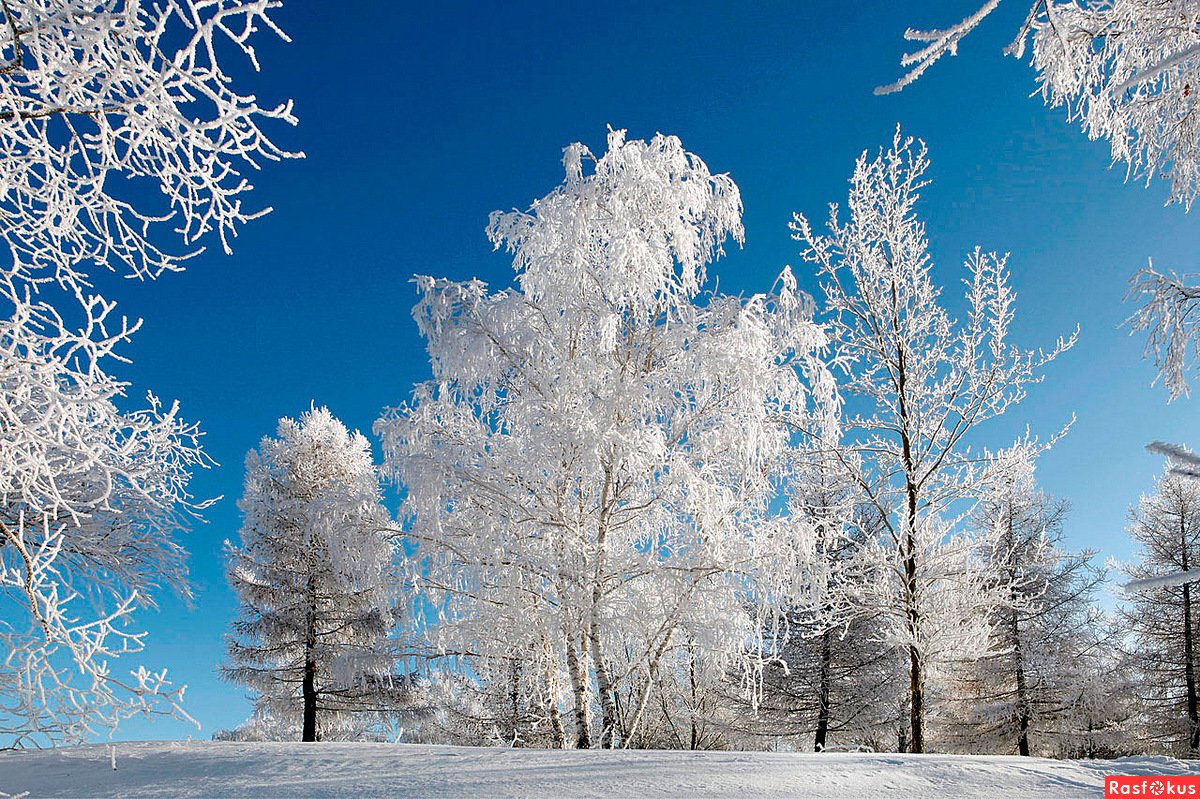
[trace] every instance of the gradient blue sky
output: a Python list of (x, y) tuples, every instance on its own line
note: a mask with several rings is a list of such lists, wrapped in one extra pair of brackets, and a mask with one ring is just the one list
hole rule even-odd
[(411, 317), (414, 272), (507, 285), (511, 263), (491, 250), (482, 231), (489, 211), (525, 206), (561, 179), (561, 148), (576, 139), (602, 151), (606, 124), (629, 129), (630, 138), (673, 132), (715, 171), (729, 171), (744, 193), (747, 242), (714, 269), (723, 291), (763, 291), (787, 262), (813, 287), (787, 226), (794, 210), (821, 217), (828, 202), (843, 199), (855, 155), (888, 142), (897, 123), (928, 142), (934, 165), (924, 207), (939, 279), (957, 297), (963, 255), (976, 245), (1013, 254), (1010, 263), (1020, 296), (1016, 340), (1037, 347), (1082, 326), (1081, 339), (1012, 415), (987, 426), (982, 444), (1001, 444), (1026, 428), (1051, 435), (1075, 413), (1079, 422), (1040, 467), (1045, 487), (1074, 504), (1067, 526), (1070, 543), (1122, 559), (1131, 553), (1123, 528), (1127, 510), (1161, 467), (1142, 447), (1153, 438), (1195, 443), (1197, 400), (1169, 404), (1141, 355), (1142, 340), (1120, 329), (1126, 280), (1152, 256), (1157, 266), (1191, 272), (1200, 240), (1199, 220), (1163, 203), (1166, 187), (1125, 184), (1121, 169), (1108, 169), (1108, 152), (1035, 98), (1029, 65), (1000, 55), (1026, 10), (1017, 2), (1001, 10), (951, 58), (899, 96), (874, 97), (872, 87), (896, 79), (905, 27), (950, 24), (976, 8), (977, 0), (738, 3), (444, 4), (345, 2), (331, 6), (293, 0), (276, 17), (294, 42), (260, 39), (261, 73), (239, 76), (265, 103), (294, 97), (301, 124), (276, 131), (281, 144), (307, 152), (307, 160), (272, 165), (256, 177), (256, 201), (276, 211), (245, 229), (229, 258), (215, 249), (155, 283), (104, 281), (126, 313), (146, 320), (120, 373), (136, 387), (179, 399), (187, 416), (203, 423), (208, 451), (222, 464), (194, 480), (199, 496), (225, 495), (187, 539), (197, 597), (191, 609), (170, 595), (142, 619), (151, 636), (142, 660), (188, 685), (188, 704), (202, 730), (171, 721), (130, 721), (119, 739), (205, 737), (246, 717), (250, 703), (215, 674), (236, 602), (222, 575), (221, 541), (236, 536), (243, 456), (284, 415), (298, 415), (314, 400), (366, 432), (383, 407), (400, 402), (429, 369)]

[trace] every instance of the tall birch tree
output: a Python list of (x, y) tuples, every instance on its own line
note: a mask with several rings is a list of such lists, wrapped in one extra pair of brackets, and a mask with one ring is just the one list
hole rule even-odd
[(607, 152), (597, 156), (581, 143), (565, 148), (565, 181), (525, 211), (494, 212), (487, 228), (492, 243), (512, 253), (516, 287), (493, 292), (481, 282), (417, 278), (421, 296), (413, 315), (427, 341), (434, 377), (378, 422), (389, 474), (407, 491), (402, 513), (413, 548), (410, 577), (444, 622), (429, 630), (435, 650), (466, 657), (480, 673), (510, 674), (518, 662), (550, 725), (562, 723), (561, 742), (582, 747), (629, 745), (645, 718), (656, 675), (674, 647), (686, 641), (722, 662), (742, 657), (757, 634), (743, 608), (749, 596), (767, 600), (780, 593), (792, 549), (784, 528), (755, 532), (777, 493), (794, 420), (833, 404), (833, 385), (818, 356), (825, 337), (811, 319), (812, 304), (785, 271), (773, 291), (742, 298), (709, 292), (708, 269), (727, 241), (742, 242), (741, 195), (728, 175), (715, 174), (672, 135), (628, 141), (623, 131), (609, 131)]
[(975, 497), (985, 452), (969, 449), (970, 437), (981, 423), (1002, 414), (1023, 398), (1029, 385), (1039, 381), (1042, 368), (1075, 342), (1061, 339), (1049, 352), (1023, 350), (1007, 340), (1016, 305), (1005, 258), (976, 249), (966, 257), (966, 317), (955, 321), (940, 300), (925, 233), (916, 208), (929, 163), (925, 147), (897, 131), (892, 145), (873, 158), (864, 152), (855, 165), (845, 217), (832, 205), (825, 234), (816, 232), (806, 217), (797, 213), (794, 223), (795, 237), (805, 244), (804, 258), (817, 265), (824, 292), (824, 317), (830, 329), (832, 361), (848, 406), (856, 411), (843, 420), (849, 447), (832, 446), (840, 458), (864, 499), (878, 510), (886, 531), (882, 541), (891, 557), (895, 645), (904, 650), (908, 664), (911, 751), (924, 752), (927, 675), (942, 655), (955, 648), (982, 646), (978, 632), (963, 621), (981, 578), (970, 566), (970, 543), (955, 528), (955, 503)]

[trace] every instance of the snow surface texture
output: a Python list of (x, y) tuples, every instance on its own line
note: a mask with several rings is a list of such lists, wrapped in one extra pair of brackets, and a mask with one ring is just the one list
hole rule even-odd
[(1200, 766), (1164, 758), (1142, 757), (1108, 761), (1058, 761), (1035, 758), (929, 755), (642, 751), (560, 751), (348, 743), (299, 744), (293, 743), (142, 742), (115, 744), (116, 771), (111, 768), (111, 744), (49, 750), (0, 752), (0, 792), (42, 797), (279, 797), (490, 797), (655, 797), (659, 796), (832, 798), (843, 799), (890, 796), (918, 799), (950, 797), (993, 799), (1101, 797), (1106, 774), (1200, 774)]

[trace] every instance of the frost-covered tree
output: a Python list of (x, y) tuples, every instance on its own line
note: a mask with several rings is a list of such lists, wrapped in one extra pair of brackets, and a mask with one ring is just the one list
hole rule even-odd
[(889, 560), (893, 644), (903, 650), (908, 663), (911, 749), (924, 751), (927, 675), (951, 652), (984, 645), (987, 631), (969, 623), (972, 609), (986, 596), (971, 558), (972, 542), (955, 527), (955, 504), (976, 497), (984, 453), (968, 448), (970, 436), (980, 424), (1003, 413), (1024, 397), (1028, 386), (1039, 381), (1041, 369), (1075, 341), (1062, 339), (1048, 352), (1023, 350), (1007, 340), (1015, 303), (1005, 258), (975, 250), (966, 258), (966, 318), (955, 321), (945, 308), (933, 279), (924, 226), (914, 211), (928, 164), (925, 148), (897, 132), (891, 146), (872, 159), (865, 152), (856, 162), (845, 219), (833, 205), (825, 234), (815, 232), (805, 216), (795, 215), (795, 237), (806, 245), (803, 257), (817, 265), (822, 281), (833, 362), (851, 414), (843, 420), (847, 447), (831, 446), (864, 501), (876, 507), (885, 531), (880, 540)]
[(965, 653), (954, 697), (953, 725), (948, 737), (966, 751), (1050, 755), (1062, 747), (1063, 721), (1073, 713), (1083, 689), (1096, 676), (1085, 669), (1099, 654), (1095, 631), (1106, 626), (1093, 600), (1106, 572), (1092, 565), (1093, 552), (1069, 553), (1062, 548), (1063, 520), (1069, 506), (1039, 490), (1034, 472), (1038, 446), (1025, 442), (1000, 454), (983, 479), (985, 488), (970, 520), (978, 532), (979, 558), (999, 595), (986, 620), (991, 629), (992, 644), (988, 653)]
[(274, 729), (289, 729), (291, 738), (304, 741), (357, 737), (385, 711), (387, 694), (392, 690), (393, 658), (388, 639), (393, 623), (391, 547), (387, 537), (388, 522), (368, 441), (359, 433), (352, 434), (324, 408), (313, 408), (298, 419), (280, 419), (276, 438), (267, 437), (247, 456), (244, 494), (238, 505), (244, 516), (239, 546), (228, 544), (228, 578), (242, 605), (228, 640), (229, 664), (222, 669), (225, 677), (254, 691), (255, 712), (275, 720)]
[(79, 742), (135, 713), (178, 712), (182, 689), (171, 689), (163, 673), (153, 674), (139, 667), (124, 677), (109, 661), (140, 649), (144, 634), (129, 628), (130, 618), (138, 609), (153, 605), (155, 590), (164, 585), (186, 593), (184, 552), (175, 538), (197, 506), (187, 492), (191, 469), (207, 461), (199, 449), (196, 428), (180, 419), (175, 405), (165, 409), (153, 395), (142, 409), (128, 410), (127, 385), (106, 372), (106, 364), (131, 331), (125, 320), (112, 320), (113, 306), (94, 296), (80, 298), (86, 321), (81, 330), (72, 330), (49, 305), (32, 301), (9, 281), (0, 286), (15, 308), (14, 316), (0, 320), (0, 652), (0, 745), (19, 746)]
[(1053, 725), (1056, 740), (1052, 755), (1056, 757), (1076, 759), (1112, 758), (1139, 754), (1145, 751), (1139, 738), (1141, 734), (1137, 679), (1128, 654), (1122, 646), (1123, 635), (1119, 621), (1106, 617), (1103, 622), (1091, 628), (1091, 643), (1075, 665), (1077, 677), (1068, 703)]
[(706, 292), (708, 266), (728, 240), (742, 241), (741, 196), (729, 176), (714, 174), (673, 136), (627, 142), (623, 131), (610, 131), (607, 152), (597, 158), (581, 143), (565, 148), (565, 181), (526, 211), (493, 212), (487, 230), (492, 243), (513, 253), (516, 287), (492, 292), (483, 283), (417, 278), (422, 297), (413, 314), (427, 341), (434, 377), (378, 422), (389, 472), (407, 491), (402, 513), (412, 547), (410, 576), (443, 622), (426, 631), (436, 652), (467, 657), (472, 669), (494, 680), (520, 672), (518, 687), (570, 744), (629, 745), (636, 740), (665, 665), (684, 644), (726, 665), (757, 638), (752, 618), (743, 611), (750, 595), (767, 602), (781, 591), (793, 556), (787, 528), (758, 529), (779, 489), (779, 477), (797, 420), (832, 402), (833, 387), (816, 353), (825, 338), (811, 320), (811, 303), (785, 271), (774, 292), (743, 298)]
[[(1078, 121), (1091, 140), (1104, 139), (1110, 144), (1113, 161), (1126, 163), (1129, 176), (1148, 181), (1159, 175), (1171, 181), (1169, 200), (1189, 208), (1200, 190), (1200, 106), (1196, 105), (1200, 86), (1200, 3), (1195, 0), (1082, 0), (1078, 2), (1036, 1), (1006, 53), (1021, 58), (1031, 42), (1031, 59), (1042, 96), (1050, 106), (1066, 108), (1072, 121)], [(1128, 321), (1132, 328), (1148, 332), (1146, 351), (1156, 362), (1159, 376), (1173, 399), (1188, 392), (1186, 373), (1195, 365), (1200, 289), (1191, 283), (1192, 276), (1157, 271), (1151, 266), (1134, 275), (1128, 299), (1143, 304)], [(908, 30), (905, 37), (925, 45), (901, 60), (906, 73), (897, 83), (877, 89), (877, 93), (897, 92), (917, 79), (943, 55), (954, 55), (960, 42), (1000, 5), (1000, 0), (990, 0), (957, 24), (939, 30)]]
[(857, 485), (830, 453), (806, 453), (789, 481), (788, 513), (808, 529), (796, 589), (792, 594), (778, 656), (764, 670), (762, 694), (756, 705), (736, 718), (736, 727), (761, 741), (783, 736), (818, 751), (844, 746), (890, 747), (895, 739), (903, 666), (887, 641), (886, 612), (880, 606), (880, 585), (885, 569), (875, 542), (882, 529), (877, 508), (861, 500)]
[[(199, 450), (196, 430), (151, 396), (143, 408), (125, 398), (129, 386), (112, 375), (119, 347), (136, 328), (89, 288), (89, 276), (97, 267), (144, 279), (174, 268), (212, 231), (226, 244), (238, 225), (258, 215), (243, 208), (244, 167), (287, 155), (269, 142), (257, 125), (269, 118), (292, 122), (289, 104), (262, 110), (253, 96), (238, 94), (217, 59), (240, 51), (254, 62), (252, 35), (279, 3), (178, 0), (162, 4), (68, 0), (5, 0), (0, 5), (0, 236), (10, 256), (0, 264), (0, 583), (6, 587), (0, 612), (0, 735), (16, 745), (79, 741), (133, 713), (178, 710), (180, 691), (141, 667), (122, 678), (112, 661), (139, 648), (143, 635), (128, 626), (135, 611), (153, 603), (156, 588), (167, 585), (186, 593), (184, 560), (175, 535), (195, 507), (186, 491), (189, 471), (206, 460)], [(159, 232), (182, 237), (185, 252), (175, 256), (155, 243)]]
[(1138, 672), (1142, 702), (1149, 708), (1147, 737), (1154, 745), (1195, 756), (1200, 749), (1200, 688), (1197, 684), (1197, 646), (1200, 640), (1196, 584), (1169, 579), (1155, 585), (1154, 577), (1168, 577), (1196, 570), (1200, 562), (1200, 480), (1176, 473), (1169, 469), (1157, 479), (1154, 492), (1143, 497), (1130, 516), (1129, 533), (1140, 550), (1136, 561), (1125, 568), (1127, 575), (1140, 583), (1128, 590), (1128, 604), (1121, 613), (1124, 626), (1132, 635), (1133, 666)]

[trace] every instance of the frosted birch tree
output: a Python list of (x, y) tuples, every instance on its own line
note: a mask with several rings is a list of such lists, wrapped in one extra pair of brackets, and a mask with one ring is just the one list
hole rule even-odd
[(295, 420), (281, 418), (275, 439), (268, 437), (247, 455), (245, 487), (239, 506), (244, 516), (239, 545), (227, 544), (229, 580), (242, 605), (228, 640), (229, 664), (222, 669), (225, 677), (254, 691), (255, 713), (275, 719), (275, 729), (290, 726), (290, 740), (310, 741), (357, 737), (386, 713), (394, 660), (388, 638), (394, 622), (389, 524), (368, 442), (360, 433), (352, 434), (324, 408), (314, 408)]
[(894, 645), (904, 650), (908, 663), (911, 749), (924, 752), (927, 675), (949, 651), (987, 646), (967, 620), (975, 603), (985, 596), (970, 558), (971, 542), (955, 524), (957, 503), (975, 498), (985, 452), (969, 449), (970, 437), (979, 425), (1007, 411), (1024, 397), (1028, 386), (1039, 381), (1042, 368), (1075, 342), (1061, 339), (1049, 352), (1022, 350), (1007, 339), (1016, 301), (1008, 277), (1007, 258), (975, 250), (966, 257), (966, 319), (955, 321), (943, 306), (933, 275), (924, 228), (915, 211), (928, 163), (925, 147), (897, 132), (891, 146), (872, 159), (866, 152), (856, 162), (845, 218), (835, 204), (830, 211), (827, 233), (817, 233), (804, 215), (795, 215), (795, 237), (805, 244), (804, 259), (816, 264), (821, 276), (834, 365), (848, 407), (857, 411), (843, 420), (848, 447), (831, 446), (866, 502), (876, 506), (886, 531), (880, 540), (890, 559)]
[[(415, 318), (427, 341), (434, 376), (377, 423), (390, 475), (407, 490), (403, 510), (408, 540), (416, 547), (409, 574), (444, 622), (429, 631), (435, 651), (466, 657), (480, 673), (505, 674), (524, 662), (525, 685), (560, 741), (582, 747), (627, 745), (637, 739), (657, 672), (674, 647), (686, 641), (723, 663), (742, 656), (757, 634), (744, 608), (750, 594), (765, 601), (781, 592), (793, 550), (784, 527), (756, 532), (778, 489), (793, 422), (833, 403), (832, 382), (817, 356), (825, 338), (811, 319), (812, 306), (786, 271), (771, 292), (741, 298), (706, 292), (708, 266), (729, 240), (742, 241), (741, 196), (730, 177), (714, 173), (673, 136), (627, 141), (623, 131), (609, 131), (607, 152), (597, 157), (581, 143), (565, 148), (565, 181), (525, 211), (493, 212), (487, 230), (493, 244), (512, 253), (517, 286), (493, 292), (480, 281), (454, 282), (421, 276)], [(631, 704), (619, 712), (618, 695)]]

